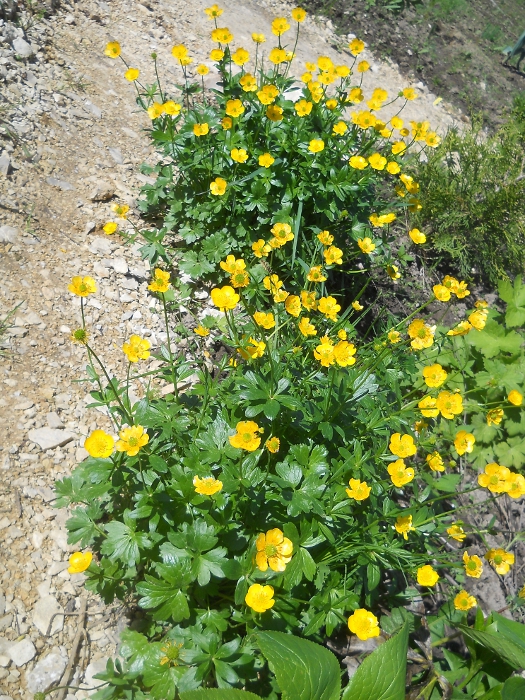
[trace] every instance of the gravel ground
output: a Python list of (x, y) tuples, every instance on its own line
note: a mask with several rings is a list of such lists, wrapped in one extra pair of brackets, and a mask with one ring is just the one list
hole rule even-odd
[[(106, 415), (85, 407), (90, 400), (87, 385), (74, 381), (84, 377), (85, 357), (83, 349), (70, 343), (70, 331), (80, 325), (80, 301), (66, 290), (72, 275), (93, 275), (100, 289), (88, 302), (86, 320), (109, 371), (122, 376), (125, 368), (120, 347), (132, 332), (148, 337), (154, 349), (166, 338), (155, 301), (147, 293), (148, 268), (134, 248), (104, 234), (100, 227), (111, 217), (110, 203), (127, 203), (133, 210), (140, 185), (149, 180), (138, 172), (139, 163), (156, 161), (145, 131), (149, 120), (135, 106), (133, 86), (123, 80), (123, 64), (102, 55), (107, 40), (119, 40), (129, 64), (139, 67), (146, 81), (153, 81), (150, 52), (158, 51), (161, 76), (166, 76), (168, 89), (181, 77), (169, 51), (174, 43), (186, 42), (198, 62), (208, 60), (210, 23), (202, 11), (209, 3), (198, 0), (151, 0), (147, 5), (129, 0), (62, 4), (58, 13), (37, 22), (26, 32), (11, 23), (0, 23), (0, 230), (0, 319), (17, 305), (14, 324), (2, 341), (7, 355), (0, 358), (0, 700), (28, 699), (61, 678), (73, 651), (77, 630), (84, 628), (70, 681), (73, 686), (93, 687), (92, 675), (104, 669), (107, 659), (117, 653), (118, 635), (127, 623), (126, 610), (119, 604), (108, 606), (83, 590), (84, 574), (70, 575), (67, 570), (69, 552), (65, 528), (68, 511), (53, 509), (53, 484), (87, 455), (82, 445), (91, 429), (109, 427)], [(290, 9), (279, 2), (225, 2), (224, 24), (234, 32), (239, 45), (251, 46), (251, 30), (269, 32), (271, 19)], [(329, 22), (307, 18), (297, 52), (300, 72), (303, 61), (327, 54), (340, 64), (350, 58), (335, 51), (340, 42)], [(440, 131), (461, 117), (422, 86), (418, 86), (421, 97), (407, 108), (406, 118), (429, 121)], [(373, 68), (365, 77), (365, 89), (381, 86), (395, 93), (408, 84), (392, 64), (379, 62), (365, 52)], [(89, 698), (89, 690), (70, 690), (66, 700)], [(78, 614), (86, 602), (87, 617)]]

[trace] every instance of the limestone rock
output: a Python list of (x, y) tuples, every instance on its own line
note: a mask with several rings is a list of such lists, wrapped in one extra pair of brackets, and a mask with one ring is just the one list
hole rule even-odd
[(28, 436), (29, 440), (39, 445), (42, 450), (54, 449), (54, 448), (62, 446), (73, 440), (76, 436), (71, 432), (65, 430), (49, 428), (44, 427), (33, 429), (28, 432)]
[(33, 610), (33, 624), (40, 631), (42, 635), (47, 635), (50, 623), (51, 623), (49, 634), (53, 635), (57, 632), (63, 629), (64, 621), (64, 616), (56, 613), (64, 613), (63, 609), (54, 596), (48, 595), (39, 600), (36, 604)]
[(48, 689), (50, 685), (59, 681), (63, 674), (66, 667), (66, 661), (58, 652), (52, 652), (45, 657), (38, 660), (32, 671), (26, 673), (26, 682), (27, 688), (31, 693), (44, 692)]
[(17, 238), (19, 234), (19, 230), (15, 227), (7, 225), (2, 225), (4, 226), (0, 226), (0, 243), (14, 243)]
[(28, 58), (32, 56), (34, 52), (32, 46), (22, 38), (18, 36), (13, 42), (13, 49), (16, 54), (24, 58)]
[(19, 642), (11, 646), (8, 650), (9, 655), (14, 664), (18, 667), (23, 666), (33, 659), (36, 655), (37, 651), (30, 639), (26, 637)]

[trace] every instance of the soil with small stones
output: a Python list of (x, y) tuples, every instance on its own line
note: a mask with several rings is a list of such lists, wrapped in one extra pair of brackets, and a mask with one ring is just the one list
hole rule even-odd
[(517, 59), (510, 60), (510, 65), (504, 65), (503, 48), (514, 45), (525, 28), (525, 6), (522, 0), (433, 0), (418, 2), (405, 2), (402, 12), (394, 12), (381, 7), (382, 1), (372, 6), (362, 0), (306, 0), (303, 4), (307, 9), (327, 16), (333, 23), (342, 41), (349, 32), (365, 40), (376, 56), (391, 58), (408, 78), (426, 83), (431, 91), (458, 107), (467, 115), (481, 113), (487, 124), (495, 126), (503, 121), (515, 94), (525, 94), (525, 58), (521, 64), (521, 71), (516, 68)]

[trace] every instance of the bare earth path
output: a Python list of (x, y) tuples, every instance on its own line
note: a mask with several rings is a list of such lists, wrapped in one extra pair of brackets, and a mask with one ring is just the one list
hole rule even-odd
[[(161, 75), (166, 76), (169, 91), (181, 76), (170, 54), (172, 44), (186, 42), (197, 62), (208, 61), (210, 22), (202, 11), (208, 3), (198, 0), (151, 0), (147, 6), (130, 0), (65, 4), (58, 14), (35, 25), (25, 38), (13, 25), (0, 25), (0, 90), (6, 109), (2, 113), (17, 138), (0, 140), (0, 245), (0, 317), (19, 304), (14, 327), (8, 334), (9, 355), (0, 359), (0, 700), (28, 698), (59, 680), (66, 666), (79, 622), (78, 612), (82, 596), (89, 598), (85, 632), (71, 685), (88, 684), (117, 650), (118, 633), (128, 622), (122, 605), (107, 606), (84, 592), (83, 574), (71, 575), (66, 571), (69, 552), (64, 525), (69, 513), (53, 509), (53, 483), (87, 455), (82, 447), (86, 434), (108, 420), (95, 410), (86, 410), (88, 386), (73, 381), (84, 376), (84, 352), (69, 341), (70, 331), (80, 325), (80, 304), (66, 289), (72, 275), (93, 275), (100, 290), (88, 303), (87, 318), (96, 345), (111, 370), (122, 376), (124, 365), (120, 346), (132, 332), (148, 336), (154, 348), (165, 338), (154, 301), (147, 295), (148, 270), (137, 251), (102, 233), (101, 226), (110, 218), (112, 201), (134, 205), (139, 186), (148, 179), (137, 171), (140, 162), (156, 162), (145, 132), (149, 120), (135, 105), (133, 87), (123, 79), (123, 64), (102, 54), (107, 40), (120, 40), (127, 61), (140, 69), (146, 82), (153, 82), (150, 52), (158, 52)], [(271, 37), (270, 20), (288, 10), (282, 3), (243, 1), (225, 3), (224, 23), (236, 36), (236, 45), (251, 48), (251, 31), (261, 31)], [(340, 64), (352, 58), (334, 51), (335, 38), (329, 25), (306, 19), (297, 51), (299, 72), (305, 61), (327, 54)], [(428, 120), (440, 131), (453, 122), (452, 111), (421, 88), (421, 97), (407, 108), (406, 119)], [(379, 85), (394, 94), (407, 84), (392, 65), (381, 63), (365, 52), (373, 68), (365, 77), (365, 92)], [(90, 696), (86, 690), (70, 690), (68, 700)], [(26, 58), (21, 57), (20, 39), (27, 41)]]

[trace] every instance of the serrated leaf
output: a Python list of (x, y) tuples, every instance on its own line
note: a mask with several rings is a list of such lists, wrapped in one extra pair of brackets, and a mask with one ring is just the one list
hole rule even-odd
[(329, 650), (312, 642), (291, 635), (278, 632), (262, 632), (256, 635), (261, 651), (267, 659), (281, 689), (283, 700), (339, 700), (341, 685), (339, 664), (336, 658)]
[(511, 331), (506, 334), (504, 327), (498, 323), (493, 319), (489, 319), (484, 329), (480, 331), (472, 330), (465, 338), (469, 344), (479, 349), (486, 357), (491, 358), (496, 356), (501, 352), (507, 352), (511, 354), (518, 353), (523, 343), (523, 338), (515, 331)]
[(367, 657), (359, 667), (344, 692), (341, 700), (402, 700), (405, 696), (405, 687), (409, 624), (405, 622), (401, 630)]
[(109, 523), (105, 526), (108, 536), (101, 545), (101, 553), (106, 555), (112, 560), (120, 560), (127, 566), (132, 567), (138, 562), (140, 557), (139, 546), (148, 547), (152, 544), (148, 537), (143, 533), (139, 532), (135, 532), (126, 524), (118, 521), (114, 521)]
[(499, 443), (493, 447), (499, 462), (509, 467), (519, 468), (525, 464), (525, 446), (522, 435), (510, 438), (507, 442)]
[(178, 588), (171, 583), (156, 579), (152, 576), (146, 575), (144, 581), (138, 583), (136, 589), (140, 597), (139, 602), (140, 607), (144, 609), (155, 609), (154, 619), (159, 620), (167, 620), (171, 618), (175, 622), (179, 622), (189, 617), (190, 613), (186, 595)]
[(261, 700), (260, 697), (248, 691), (233, 689), (203, 689), (185, 692), (180, 694), (180, 700)]

